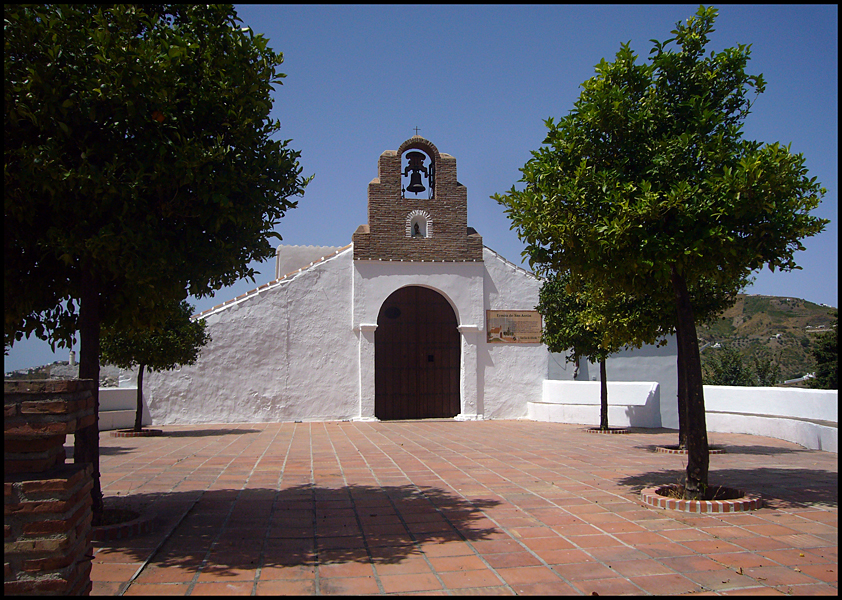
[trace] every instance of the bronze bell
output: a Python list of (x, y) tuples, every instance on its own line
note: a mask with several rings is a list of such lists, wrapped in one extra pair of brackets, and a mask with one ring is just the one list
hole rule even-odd
[(426, 189), (421, 182), (421, 172), (427, 173), (427, 168), (423, 166), (424, 154), (420, 152), (411, 152), (406, 155), (409, 163), (404, 172), (405, 177), (411, 170), (410, 179), (410, 183), (405, 190), (416, 194), (422, 192)]
[(422, 192), (426, 189), (423, 185), (421, 181), (421, 173), (418, 171), (412, 171), (410, 178), (410, 183), (407, 188), (407, 191), (416, 194)]

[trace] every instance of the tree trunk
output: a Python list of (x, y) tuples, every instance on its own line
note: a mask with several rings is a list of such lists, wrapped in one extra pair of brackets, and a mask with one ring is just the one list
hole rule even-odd
[(682, 362), (686, 393), (686, 421), (688, 460), (685, 487), (685, 499), (703, 499), (708, 483), (709, 453), (706, 426), (703, 388), (701, 372), (701, 364), (693, 311), (685, 280), (672, 266), (672, 283), (676, 298), (677, 308), (677, 324), (679, 347), (679, 358)]
[(136, 410), (134, 429), (135, 432), (140, 432), (142, 429), (142, 413), (143, 409), (142, 394), (143, 374), (145, 368), (145, 364), (140, 364), (139, 367), (137, 383)]
[(677, 359), (677, 406), (679, 430), (679, 438), (678, 449), (687, 449), (687, 409), (688, 403), (685, 368), (682, 359), (683, 354), (682, 351), (681, 332), (678, 327), (676, 330), (676, 336), (678, 348)]
[(92, 525), (99, 525), (103, 509), (103, 499), (100, 480), (98, 414), (99, 410), (98, 391), (99, 386), (100, 322), (100, 294), (89, 274), (82, 273), (82, 292), (79, 304), (79, 334), (80, 346), (79, 379), (92, 379), (95, 383), (93, 388), (94, 410), (95, 419), (92, 425), (77, 431), (74, 436), (74, 463), (91, 463), (93, 467), (93, 486), (91, 490), (92, 504)]
[(609, 427), (608, 422), (608, 396), (607, 383), (606, 360), (601, 358), (600, 363), (601, 395), (600, 422), (600, 430), (608, 430)]

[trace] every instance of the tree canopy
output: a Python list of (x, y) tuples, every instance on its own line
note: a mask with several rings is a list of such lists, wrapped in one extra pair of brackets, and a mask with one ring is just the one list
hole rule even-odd
[(155, 328), (126, 331), (117, 330), (112, 327), (103, 330), (101, 342), (101, 356), (104, 361), (124, 369), (130, 369), (138, 367), (136, 416), (134, 430), (140, 432), (142, 425), (142, 395), (144, 370), (158, 371), (171, 370), (184, 365), (192, 365), (197, 360), (202, 347), (210, 341), (210, 335), (205, 332), (205, 321), (201, 319), (195, 321), (191, 319), (193, 308), (187, 301), (171, 302), (164, 308), (169, 312), (164, 320)]
[(762, 358), (756, 355), (752, 356), (750, 361), (738, 349), (724, 347), (722, 348), (712, 348), (707, 351), (703, 364), (703, 381), (704, 385), (733, 386), (770, 387), (781, 382), (781, 367), (771, 358)]
[(77, 309), (84, 284), (79, 273), (88, 272), (103, 296), (103, 319), (130, 322), (154, 321), (153, 309), (161, 301), (205, 296), (244, 277), (254, 277), (249, 262), (271, 257), (273, 229), (306, 185), (298, 161), (299, 153), (288, 148), (288, 141), (273, 139), (281, 124), (269, 118), (272, 91), (285, 75), (276, 71), (284, 57), (269, 47), (265, 38), (242, 27), (231, 5), (9, 5), (4, 8), (4, 288), (5, 340), (8, 346), (30, 333), (66, 347), (77, 329)]
[(646, 297), (636, 298), (623, 294), (604, 295), (600, 289), (591, 287), (587, 281), (578, 280), (569, 273), (553, 273), (545, 280), (539, 292), (539, 304), (535, 307), (543, 316), (542, 342), (546, 344), (551, 352), (569, 352), (565, 359), (578, 365), (581, 357), (600, 364), (601, 390), (600, 429), (608, 429), (608, 399), (606, 362), (609, 356), (626, 347), (639, 347), (646, 342), (665, 342), (666, 331), (653, 320), (653, 305)]
[(192, 365), (197, 360), (202, 347), (210, 341), (210, 336), (205, 330), (205, 321), (201, 319), (195, 321), (191, 319), (193, 308), (187, 301), (168, 304), (169, 313), (166, 319), (155, 329), (136, 330), (127, 332), (111, 328), (103, 330), (101, 345), (101, 357), (108, 363), (124, 369), (130, 369), (142, 364), (151, 371), (171, 370), (183, 365)]
[(778, 143), (767, 144), (743, 139), (742, 128), (752, 104), (750, 95), (764, 92), (764, 77), (746, 73), (751, 47), (742, 45), (719, 52), (706, 50), (717, 10), (701, 6), (695, 16), (678, 25), (666, 42), (653, 41), (649, 63), (640, 63), (628, 44), (622, 44), (613, 62), (599, 61), (595, 76), (582, 84), (582, 91), (569, 114), (557, 122), (547, 118), (548, 135), (521, 170), (523, 188), (492, 196), (504, 206), (535, 270), (569, 271), (599, 288), (641, 295), (643, 291), (674, 303), (679, 356), (686, 378), (690, 428), (686, 491), (689, 498), (700, 498), (707, 485), (708, 454), (700, 364), (692, 292), (708, 284), (726, 291), (760, 267), (783, 270), (795, 269), (794, 252), (804, 249), (801, 240), (822, 231), (827, 221), (809, 215), (826, 191), (807, 175), (803, 156)]
[[(100, 325), (128, 331), (161, 322), (168, 304), (192, 295), (203, 297), (244, 277), (253, 279), (252, 261), (271, 258), (274, 228), (306, 186), (296, 152), (275, 137), (281, 124), (269, 117), (274, 86), (282, 83), (282, 55), (269, 47), (267, 39), (242, 26), (232, 5), (50, 5), (4, 5), (4, 346), (33, 334), (55, 346), (69, 346), (79, 331), (81, 379), (99, 380)], [(102, 513), (97, 424), (76, 433), (74, 461), (93, 464), (93, 520), (96, 525)]]

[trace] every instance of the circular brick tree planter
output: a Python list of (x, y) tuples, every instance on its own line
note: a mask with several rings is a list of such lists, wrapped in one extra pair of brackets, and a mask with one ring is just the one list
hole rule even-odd
[(760, 495), (731, 488), (722, 487), (717, 489), (717, 496), (725, 499), (703, 500), (686, 500), (674, 497), (680, 494), (681, 486), (671, 484), (657, 487), (646, 488), (641, 491), (641, 499), (645, 504), (658, 508), (695, 513), (721, 513), (740, 512), (758, 509), (762, 507), (762, 499)]
[(586, 429), (587, 433), (606, 434), (624, 434), (629, 433), (629, 430), (625, 428), (610, 428), (610, 427), (606, 430), (596, 427)]
[(143, 535), (153, 531), (153, 524), (156, 514), (141, 514), (136, 511), (125, 509), (105, 509), (104, 514), (105, 518), (126, 519), (119, 522), (92, 528), (92, 539), (96, 542), (106, 542)]
[[(679, 449), (677, 445), (670, 445), (666, 446), (660, 446), (655, 448), (656, 452), (672, 454), (687, 454), (689, 450), (685, 449)], [(720, 454), (724, 454), (726, 451), (724, 447), (711, 445), (709, 448), (709, 455)]]
[(111, 437), (149, 437), (162, 435), (162, 430), (152, 429), (143, 429), (138, 432), (131, 429), (126, 429), (124, 430), (117, 430), (110, 433)]

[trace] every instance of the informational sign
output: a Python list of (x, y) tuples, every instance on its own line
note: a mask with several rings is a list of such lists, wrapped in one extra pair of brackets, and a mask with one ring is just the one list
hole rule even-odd
[(487, 343), (540, 343), (541, 339), (542, 323), (541, 316), (538, 311), (518, 310), (486, 310), (486, 321)]

